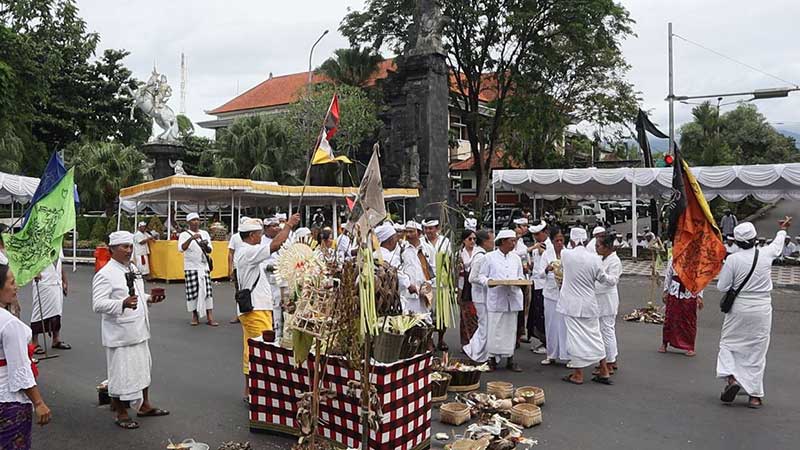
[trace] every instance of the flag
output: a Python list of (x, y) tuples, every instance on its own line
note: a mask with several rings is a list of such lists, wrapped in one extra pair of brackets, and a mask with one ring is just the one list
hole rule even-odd
[[(57, 152), (53, 152), (50, 158), (31, 201), (31, 206), (35, 204), (42, 198), (46, 196), (60, 181), (66, 175), (67, 171), (61, 158)], [(74, 199), (76, 204), (80, 203), (76, 185), (74, 192)], [(30, 214), (30, 207), (24, 216), (23, 224), (27, 221)]]
[(331, 140), (336, 133), (338, 129), (339, 123), (339, 110), (338, 95), (334, 94), (328, 111), (325, 118), (324, 125), (326, 137), (327, 140)]
[(326, 164), (330, 163), (341, 162), (348, 164), (353, 163), (350, 159), (343, 155), (339, 156), (334, 156), (333, 151), (328, 141), (326, 134), (326, 130), (323, 129), (318, 140), (319, 144), (316, 149), (312, 160), (312, 165)]
[(64, 235), (75, 228), (74, 169), (70, 169), (50, 191), (31, 206), (29, 218), (20, 232), (13, 235), (5, 234), (3, 238), (11, 270), (14, 272), (17, 284), (22, 287), (27, 284), (49, 264), (53, 263), (59, 256), (61, 250)]
[(364, 237), (369, 230), (382, 222), (386, 217), (386, 212), (383, 191), (382, 180), (379, 162), (379, 145), (376, 143), (373, 147), (373, 153), (368, 164), (361, 182), (355, 204), (351, 211), (348, 227), (351, 230), (356, 224)]
[(708, 285), (721, 270), (726, 253), (725, 247), (718, 227), (697, 181), (676, 146), (675, 151), (675, 162), (673, 168), (671, 210), (669, 216), (668, 235), (673, 243), (673, 267), (682, 284), (693, 293), (697, 294)]
[(670, 137), (659, 130), (649, 119), (647, 115), (643, 110), (639, 109), (636, 121), (637, 140), (643, 154), (645, 167), (655, 167), (649, 142), (647, 135), (648, 132), (659, 138), (666, 139)]

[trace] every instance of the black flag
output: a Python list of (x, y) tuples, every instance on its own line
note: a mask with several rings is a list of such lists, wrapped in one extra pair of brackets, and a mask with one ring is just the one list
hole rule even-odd
[(647, 136), (648, 132), (659, 138), (666, 139), (670, 137), (660, 131), (649, 119), (647, 115), (643, 110), (639, 109), (636, 122), (637, 138), (638, 143), (643, 153), (644, 159), (645, 167), (654, 167), (654, 163), (650, 146)]

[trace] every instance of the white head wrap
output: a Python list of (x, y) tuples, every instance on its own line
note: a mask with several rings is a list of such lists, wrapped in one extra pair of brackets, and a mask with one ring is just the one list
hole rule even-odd
[(189, 213), (186, 218), (186, 220), (187, 222), (192, 220), (197, 219), (199, 220), (200, 218), (199, 214), (192, 212), (194, 213)]
[(287, 220), (287, 216), (288, 217), (286, 213), (279, 213), (275, 214), (275, 216), (279, 221), (282, 220), (284, 221)]
[(545, 229), (547, 225), (545, 221), (542, 220), (537, 224), (533, 226), (529, 227), (529, 231), (533, 233), (538, 233)]
[(584, 243), (587, 239), (587, 234), (585, 229), (579, 227), (575, 227), (570, 230), (570, 240), (576, 243)]
[(414, 229), (415, 230), (422, 231), (422, 226), (418, 222), (411, 220), (405, 224), (405, 229), (408, 230)]
[(437, 219), (431, 219), (429, 220), (423, 220), (422, 222), (422, 226), (427, 227), (435, 227), (439, 226), (439, 220)]
[(133, 244), (134, 240), (133, 234), (127, 231), (122, 230), (113, 232), (109, 236), (109, 246), (121, 245), (126, 244)]
[(515, 238), (517, 237), (515, 231), (507, 229), (504, 229), (499, 232), (495, 238), (495, 242), (502, 241), (500, 240), (511, 238)]
[(276, 216), (274, 216), (263, 219), (263, 222), (264, 226), (277, 225), (281, 222), (280, 221)]
[(248, 232), (262, 230), (263, 228), (263, 224), (262, 220), (255, 218), (250, 218), (240, 225), (238, 231), (241, 232)]
[(376, 237), (377, 237), (380, 243), (385, 242), (397, 234), (392, 224), (388, 223), (383, 223), (383, 224), (375, 228)]
[(396, 232), (401, 232), (405, 231), (405, 229), (404, 225), (399, 223), (395, 223), (393, 226)]
[(756, 230), (753, 224), (749, 222), (743, 222), (734, 227), (734, 239), (737, 241), (745, 242), (750, 240), (756, 238), (757, 234)]
[(1, 252), (0, 253), (0, 265), (8, 265), (9, 262), (6, 256)]
[(523, 217), (520, 217), (522, 218), (514, 219), (513, 223), (516, 225), (528, 225), (529, 223), (528, 219)]
[(143, 221), (141, 223), (140, 221), (138, 225), (139, 227), (146, 226), (147, 226), (147, 223)]
[(241, 216), (239, 220), (239, 225), (241, 225), (243, 224), (250, 219), (248, 216)]
[(606, 232), (605, 228), (598, 226), (593, 229), (592, 234), (593, 237)]

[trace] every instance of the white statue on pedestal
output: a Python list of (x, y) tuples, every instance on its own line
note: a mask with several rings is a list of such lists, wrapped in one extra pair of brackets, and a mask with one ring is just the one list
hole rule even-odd
[(122, 89), (127, 89), (133, 99), (130, 109), (131, 113), (131, 120), (133, 117), (134, 109), (138, 107), (141, 110), (149, 117), (154, 120), (163, 131), (162, 133), (155, 137), (155, 142), (176, 143), (179, 137), (179, 129), (175, 113), (167, 104), (172, 92), (165, 75), (159, 74), (154, 67), (150, 77), (146, 83), (134, 90), (125, 84)]

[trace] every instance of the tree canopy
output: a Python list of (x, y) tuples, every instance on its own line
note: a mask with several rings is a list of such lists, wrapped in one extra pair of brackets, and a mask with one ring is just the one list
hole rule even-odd
[(342, 48), (334, 51), (334, 56), (324, 61), (316, 71), (326, 76), (331, 80), (338, 84), (343, 84), (356, 87), (365, 87), (369, 79), (377, 70), (379, 65), (384, 59), (371, 48)]

